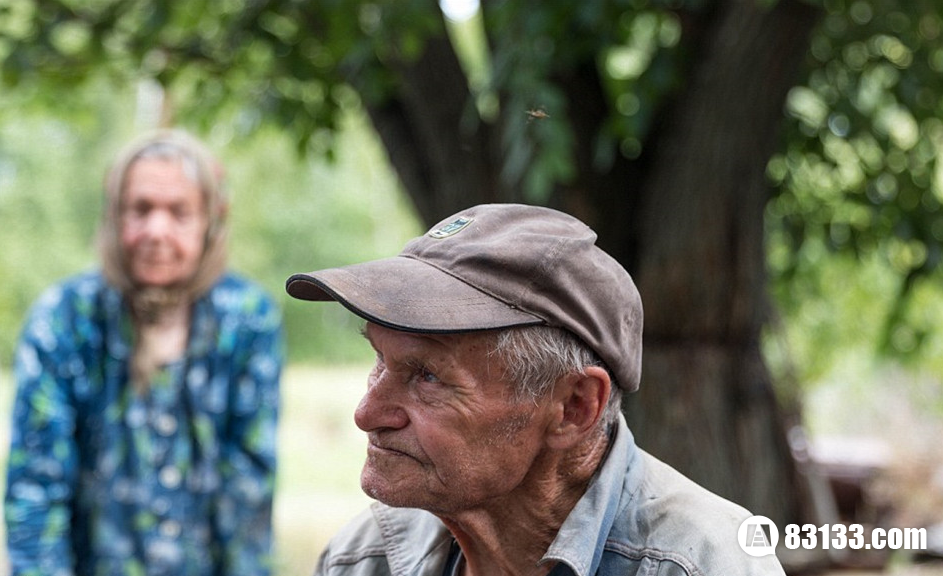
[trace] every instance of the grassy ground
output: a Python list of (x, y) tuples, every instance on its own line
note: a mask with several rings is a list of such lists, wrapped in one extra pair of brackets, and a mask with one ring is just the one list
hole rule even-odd
[(365, 435), (353, 424), (353, 411), (365, 389), (368, 366), (320, 369), (293, 367), (287, 370), (283, 386), (282, 416), (279, 440), (279, 477), (276, 496), (275, 525), (279, 575), (312, 575), (319, 554), (330, 536), (355, 514), (369, 504), (369, 499), (359, 489), (359, 475), (365, 454)]

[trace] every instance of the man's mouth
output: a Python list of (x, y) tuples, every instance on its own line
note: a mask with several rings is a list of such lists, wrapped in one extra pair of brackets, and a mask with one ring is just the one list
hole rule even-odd
[(371, 439), (368, 443), (368, 455), (381, 455), (393, 457), (402, 457), (409, 458), (413, 460), (420, 461), (420, 459), (413, 455), (412, 450), (397, 446), (394, 444), (376, 441)]

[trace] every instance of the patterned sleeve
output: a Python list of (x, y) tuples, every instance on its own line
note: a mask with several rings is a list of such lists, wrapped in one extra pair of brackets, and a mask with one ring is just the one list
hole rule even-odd
[(14, 371), (17, 388), (11, 421), (11, 445), (8, 463), (4, 512), (7, 528), (8, 553), (13, 576), (66, 575), (73, 573), (73, 554), (70, 541), (71, 504), (77, 472), (77, 449), (74, 441), (75, 411), (70, 398), (71, 391), (66, 374), (70, 350), (74, 350), (74, 343), (69, 341), (68, 312), (62, 302), (62, 292), (54, 288), (38, 301), (25, 325), (17, 348)]
[(222, 549), (223, 571), (228, 576), (264, 576), (271, 572), (272, 514), (276, 464), (276, 436), (279, 402), (279, 383), (283, 360), (283, 342), (280, 313), (266, 295), (260, 295), (247, 306), (252, 311), (241, 325), (235, 357), (237, 368), (233, 374), (228, 432), (223, 440), (221, 469), (222, 487), (217, 505), (216, 527)]

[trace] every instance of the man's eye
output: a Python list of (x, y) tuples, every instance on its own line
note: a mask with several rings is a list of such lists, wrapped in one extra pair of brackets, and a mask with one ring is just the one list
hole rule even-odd
[(438, 384), (442, 381), (433, 373), (427, 369), (421, 367), (418, 372), (420, 379), (425, 382)]

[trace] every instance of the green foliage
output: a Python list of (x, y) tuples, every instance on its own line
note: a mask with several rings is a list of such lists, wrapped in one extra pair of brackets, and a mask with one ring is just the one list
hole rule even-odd
[[(96, 0), (90, 3), (59, 0), (37, 3), (21, 0), (3, 7), (8, 24), (0, 29), (0, 54), (3, 84), (23, 88), (39, 81), (47, 94), (68, 89), (98, 73), (124, 79), (151, 79), (171, 92), (178, 123), (209, 129), (224, 116), (250, 131), (268, 120), (289, 131), (301, 150), (330, 153), (340, 113), (352, 100), (346, 81), (355, 77), (357, 97), (370, 104), (380, 103), (401, 83), (396, 67), (419, 57), (428, 38), (447, 32), (435, 0), (336, 0), (319, 2), (240, 0), (187, 2)], [(589, 0), (578, 3), (558, 0), (538, 4), (507, 1), (487, 4), (484, 17), (475, 20), (487, 35), (486, 51), (473, 50), (471, 88), (484, 97), (478, 101), (484, 122), (503, 117), (501, 146), (505, 153), (502, 179), (523, 186), (527, 198), (545, 199), (555, 185), (574, 178), (574, 137), (562, 96), (553, 79), (583, 59), (600, 58), (600, 71), (611, 78), (614, 112), (607, 134), (601, 134), (597, 155), (602, 168), (616, 151), (637, 156), (654, 107), (677, 83), (679, 63), (673, 50), (681, 30), (673, 11), (701, 9), (701, 1)], [(530, 110), (539, 110), (555, 118), (555, 122), (521, 123)]]
[(75, 95), (75, 106), (59, 115), (42, 114), (38, 107), (25, 105), (22, 100), (9, 97), (0, 100), (0, 232), (3, 248), (0, 252), (0, 273), (4, 279), (0, 293), (0, 366), (11, 358), (12, 347), (24, 312), (35, 297), (51, 282), (87, 267), (95, 259), (92, 240), (101, 204), (100, 193), (106, 157), (129, 132), (118, 124), (117, 117), (129, 117), (131, 111), (117, 99), (102, 100), (100, 96), (107, 93), (108, 85), (97, 83)]
[[(504, 179), (509, 182), (521, 182), (526, 199), (543, 202), (557, 184), (570, 182), (575, 177), (574, 154), (575, 140), (569, 118), (581, 111), (566, 109), (564, 96), (554, 80), (572, 73), (583, 60), (598, 61), (600, 78), (610, 94), (610, 116), (605, 130), (598, 137), (594, 155), (599, 172), (610, 168), (615, 154), (638, 158), (652, 117), (665, 98), (676, 88), (682, 69), (676, 47), (681, 28), (672, 10), (687, 7), (696, 8), (697, 2), (657, 2), (618, 0), (589, 0), (578, 3), (557, 0), (540, 3), (540, 10), (528, 2), (501, 2), (485, 6), (485, 28), (490, 41), (492, 61), (490, 90), (502, 94), (503, 122)], [(533, 108), (558, 119), (550, 123), (526, 124), (516, 121)]]
[(676, 14), (646, 9), (623, 13), (619, 18), (620, 40), (602, 54), (602, 65), (613, 111), (605, 138), (596, 155), (601, 163), (610, 164), (612, 154), (619, 153), (629, 158), (636, 158), (641, 154), (643, 142), (661, 102), (679, 86), (681, 73), (681, 51), (677, 48), (681, 33), (681, 26)]
[[(783, 384), (783, 394), (795, 395), (800, 390), (788, 389), (795, 383), (815, 383), (823, 381), (837, 367), (860, 358), (877, 358), (874, 342), (880, 341), (884, 322), (893, 306), (899, 280), (881, 259), (872, 256), (862, 261), (848, 255), (833, 255), (823, 243), (810, 242), (803, 245), (801, 258), (812, 272), (793, 275), (788, 283), (774, 283), (773, 296), (776, 301), (790, 303), (783, 308), (785, 317), (779, 318), (769, 327), (764, 352), (776, 381)], [(773, 239), (770, 260), (774, 266), (783, 260), (792, 258), (785, 243)]]
[[(820, 263), (806, 257), (820, 245), (867, 260), (876, 255), (900, 281), (888, 284), (886, 315), (877, 323), (886, 327), (880, 334), (883, 350), (904, 357), (927, 348), (916, 345), (925, 340), (926, 323), (916, 307), (917, 285), (938, 282), (943, 243), (943, 186), (938, 163), (943, 149), (943, 123), (940, 119), (943, 85), (943, 22), (937, 2), (855, 1), (828, 0), (824, 4), (826, 15), (812, 42), (808, 82), (792, 90), (786, 107), (792, 120), (785, 150), (770, 161), (769, 173), (781, 192), (770, 207), (772, 235), (789, 246), (772, 264), (777, 277), (791, 285), (816, 274)], [(790, 310), (801, 310), (801, 299), (811, 295), (780, 290), (780, 302)]]

